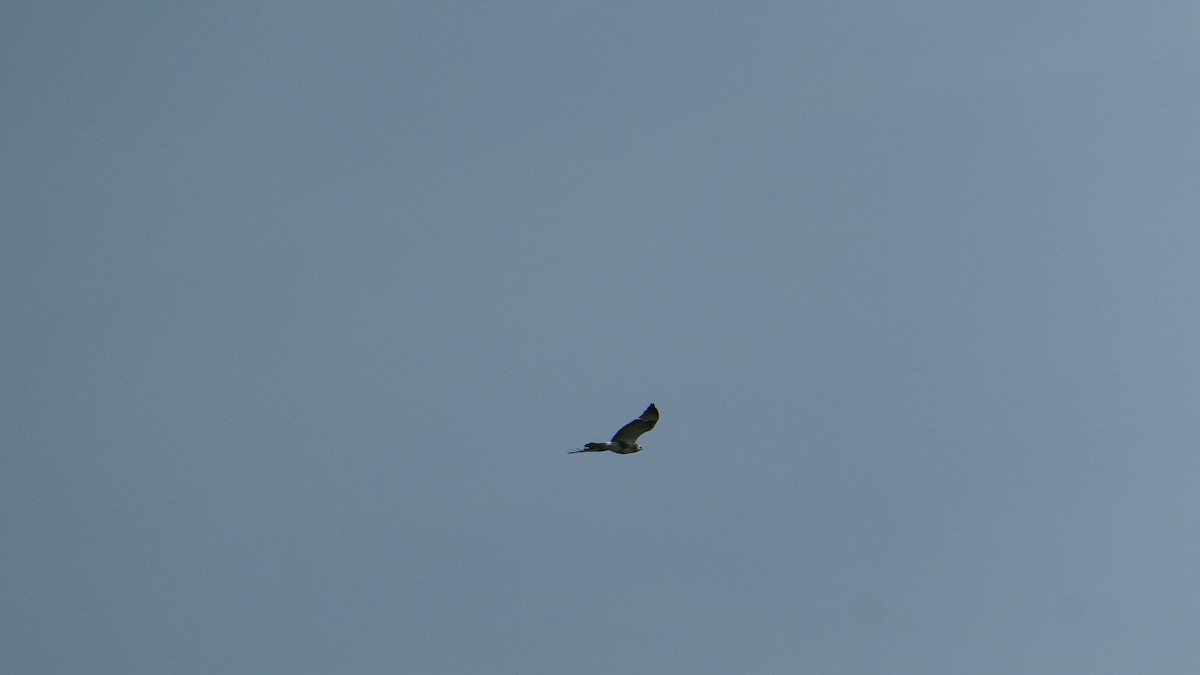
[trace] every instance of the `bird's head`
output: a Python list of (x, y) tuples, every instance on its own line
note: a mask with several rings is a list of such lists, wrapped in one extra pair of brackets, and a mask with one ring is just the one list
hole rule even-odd
[(625, 441), (615, 441), (612, 446), (612, 451), (621, 454), (630, 454), (639, 452), (644, 448), (635, 442)]

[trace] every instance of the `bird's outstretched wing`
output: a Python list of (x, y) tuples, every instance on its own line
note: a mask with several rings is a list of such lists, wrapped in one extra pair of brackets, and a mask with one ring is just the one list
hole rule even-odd
[(659, 412), (653, 402), (642, 414), (639, 418), (627, 424), (617, 431), (612, 440), (613, 443), (623, 442), (630, 443), (635, 443), (638, 437), (654, 428), (659, 418)]

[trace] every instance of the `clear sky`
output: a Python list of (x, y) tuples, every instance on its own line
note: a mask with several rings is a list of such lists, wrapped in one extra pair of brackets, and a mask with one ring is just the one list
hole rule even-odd
[[(1192, 674), (1200, 671), (1200, 132), (1200, 11), (1194, 2), (829, 2), (409, 2), (7, 2), (0, 15), (0, 670), (16, 673), (451, 673)], [(635, 455), (565, 453), (610, 434), (654, 401), (663, 417)]]

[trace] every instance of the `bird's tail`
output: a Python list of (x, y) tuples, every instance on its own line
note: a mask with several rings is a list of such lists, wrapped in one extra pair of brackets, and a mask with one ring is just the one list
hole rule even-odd
[(567, 454), (573, 454), (587, 452), (602, 452), (610, 449), (611, 443), (588, 443), (582, 448), (570, 452)]

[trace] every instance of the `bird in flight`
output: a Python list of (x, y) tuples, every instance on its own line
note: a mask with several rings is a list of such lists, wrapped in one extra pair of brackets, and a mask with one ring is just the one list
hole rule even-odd
[(611, 451), (618, 454), (629, 454), (639, 452), (643, 448), (635, 441), (643, 434), (653, 429), (659, 418), (659, 412), (653, 402), (642, 414), (639, 418), (630, 422), (617, 431), (610, 442), (594, 442), (585, 444), (583, 448), (567, 453), (572, 454), (587, 452), (596, 452)]

